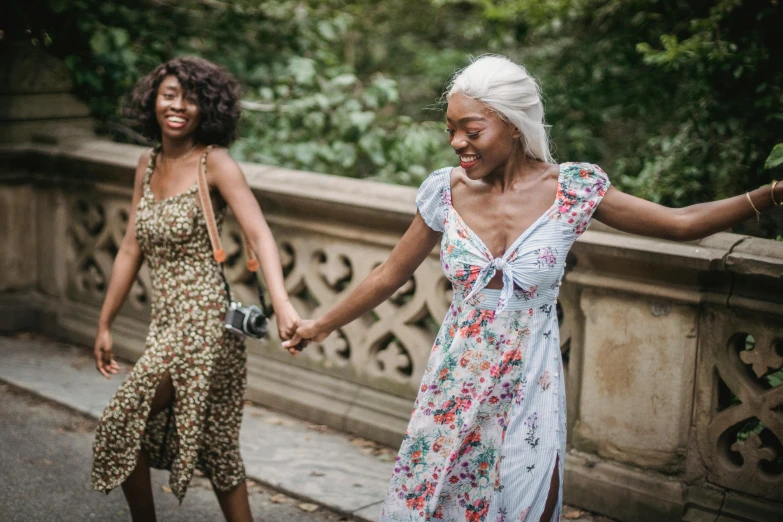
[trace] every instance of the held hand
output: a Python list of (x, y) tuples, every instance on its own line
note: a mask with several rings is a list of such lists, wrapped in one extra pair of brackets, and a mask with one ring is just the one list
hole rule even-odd
[(94, 353), (96, 368), (106, 379), (110, 378), (111, 374), (117, 374), (119, 370), (119, 364), (113, 359), (112, 352), (112, 337), (109, 329), (99, 329), (96, 338), (94, 349)]
[(331, 332), (320, 329), (317, 322), (312, 320), (303, 320), (291, 339), (283, 343), (283, 347), (289, 350), (292, 355), (296, 355), (300, 351), (306, 347), (311, 342), (322, 342)]
[(283, 305), (276, 307), (275, 314), (279, 335), (281, 339), (285, 341), (291, 338), (301, 322), (301, 320), (298, 314), (289, 301), (286, 301)]

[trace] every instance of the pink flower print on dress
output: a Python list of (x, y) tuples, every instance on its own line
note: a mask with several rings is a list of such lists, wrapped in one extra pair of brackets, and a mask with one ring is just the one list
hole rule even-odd
[(526, 301), (537, 297), (537, 292), (538, 288), (536, 284), (526, 289), (523, 288), (519, 290), (521, 297), (525, 299)]
[(543, 247), (545, 248), (538, 249), (534, 251), (537, 257), (537, 264), (539, 268), (551, 268), (555, 266), (557, 262), (557, 249), (552, 248), (548, 247)]
[(543, 389), (541, 390), (546, 391), (551, 385), (552, 379), (549, 371), (545, 371), (543, 375), (540, 376), (538, 380), (538, 385)]
[(441, 202), (445, 205), (451, 205), (452, 202), (451, 197), (450, 190), (443, 188), (440, 192), (440, 198)]
[(527, 508), (520, 513), (519, 518), (518, 517), (519, 522), (525, 522), (530, 511), (532, 506), (528, 506)]

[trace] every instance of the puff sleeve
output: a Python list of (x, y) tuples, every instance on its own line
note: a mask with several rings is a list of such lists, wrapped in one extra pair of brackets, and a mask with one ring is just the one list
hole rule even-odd
[(578, 236), (582, 234), (590, 225), (594, 213), (610, 186), (610, 182), (606, 173), (597, 165), (586, 163), (567, 163), (562, 166), (562, 172), (557, 195), (557, 209), (560, 220)]
[(435, 171), (428, 176), (419, 188), (416, 198), (416, 204), (419, 212), (426, 224), (433, 230), (437, 232), (443, 232), (446, 216), (446, 212), (451, 201), (450, 190), (450, 179), (451, 167)]

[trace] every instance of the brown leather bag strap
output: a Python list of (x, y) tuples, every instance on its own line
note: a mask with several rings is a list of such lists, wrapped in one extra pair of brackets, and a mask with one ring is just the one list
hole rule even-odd
[[(222, 246), (216, 222), (208, 185), (206, 176), (207, 172), (207, 156), (214, 146), (210, 145), (204, 151), (201, 156), (198, 180), (198, 195), (205, 218), (209, 236), (213, 251), (213, 256), (218, 263), (223, 263), (226, 259), (226, 255)], [(259, 268), (259, 263), (256, 255), (243, 231), (243, 239), (247, 262), (246, 265), (250, 272), (257, 272)]]
[(198, 180), (198, 195), (202, 210), (204, 214), (214, 258), (219, 263), (223, 263), (226, 258), (225, 252), (222, 246), (216, 222), (206, 177), (207, 169), (207, 156), (213, 146), (209, 145), (204, 151), (201, 156)]

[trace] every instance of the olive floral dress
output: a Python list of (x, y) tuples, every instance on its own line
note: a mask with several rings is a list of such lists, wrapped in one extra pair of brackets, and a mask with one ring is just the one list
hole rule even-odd
[[(243, 339), (225, 330), (223, 324), (227, 301), (218, 265), (213, 258), (205, 219), (197, 200), (197, 184), (180, 194), (158, 201), (154, 199), (149, 184), (158, 149), (152, 152), (143, 182), (143, 195), (137, 208), (136, 237), (150, 269), (152, 285), (151, 320), (145, 351), (107, 406), (99, 422), (93, 447), (92, 485), (95, 489), (107, 492), (124, 482), (136, 466), (139, 449), (144, 448), (149, 455), (152, 467), (170, 470), (169, 487), (181, 502), (196, 468), (204, 473), (218, 490), (229, 490), (246, 480), (239, 450), (239, 436), (246, 379), (246, 358)], [(166, 373), (170, 374), (175, 390), (173, 405), (148, 420), (158, 383)], [(225, 216), (225, 204), (216, 213), (217, 225), (221, 226)]]

